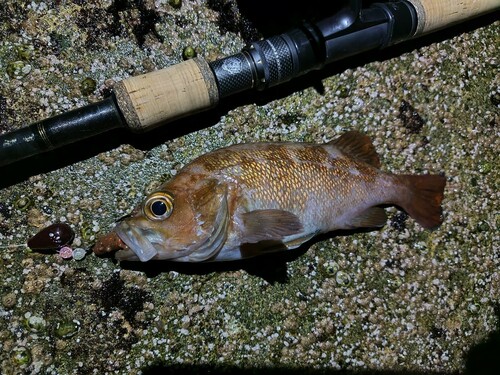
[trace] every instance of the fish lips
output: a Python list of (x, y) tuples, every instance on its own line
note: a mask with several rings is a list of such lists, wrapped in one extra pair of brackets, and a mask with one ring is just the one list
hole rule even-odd
[[(122, 250), (130, 250), (138, 257), (140, 261), (145, 262), (150, 260), (158, 255), (158, 250), (152, 240), (151, 236), (148, 236), (148, 231), (138, 227), (131, 225), (126, 221), (121, 221), (114, 229), (114, 231), (123, 242), (127, 245), (127, 249)], [(121, 259), (120, 250), (115, 256)]]
[(116, 253), (115, 257), (120, 260), (134, 260), (131, 251), (141, 262), (146, 262), (152, 259), (172, 259), (184, 256), (186, 255), (186, 251), (168, 251), (165, 245), (168, 241), (160, 234), (155, 230), (138, 226), (125, 220), (119, 223), (113, 230), (124, 244), (127, 246)]

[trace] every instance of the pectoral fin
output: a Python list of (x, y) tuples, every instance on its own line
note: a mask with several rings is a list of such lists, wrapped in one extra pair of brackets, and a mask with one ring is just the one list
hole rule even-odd
[(244, 228), (244, 232), (240, 242), (245, 243), (256, 243), (262, 241), (280, 241), (286, 236), (287, 236), (299, 233), (303, 228), (299, 218), (294, 214), (288, 211), (273, 209), (266, 209), (264, 210), (256, 210), (242, 214), (242, 219)]

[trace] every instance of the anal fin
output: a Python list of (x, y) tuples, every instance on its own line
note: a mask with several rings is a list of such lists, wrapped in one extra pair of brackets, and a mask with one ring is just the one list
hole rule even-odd
[(287, 249), (294, 249), (300, 246), (314, 237), (320, 232), (316, 230), (316, 232), (304, 235), (304, 236), (288, 241), (284, 243)]
[(382, 227), (386, 224), (387, 220), (387, 216), (384, 209), (380, 207), (370, 207), (362, 213), (350, 221), (349, 224), (352, 228), (363, 228)]

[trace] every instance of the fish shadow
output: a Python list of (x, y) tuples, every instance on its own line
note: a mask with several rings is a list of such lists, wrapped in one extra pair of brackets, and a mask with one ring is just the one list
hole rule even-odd
[(495, 330), (489, 334), (487, 338), (470, 349), (466, 357), (464, 374), (467, 375), (493, 375), (500, 374), (500, 363), (498, 356), (500, 345), (500, 302), (497, 302), (494, 306), (494, 310), (497, 322), (497, 326)]
[[(144, 262), (132, 261), (121, 261), (120, 266), (124, 269), (143, 272), (149, 277), (154, 277), (162, 273), (173, 271), (183, 274), (190, 275), (206, 275), (212, 273), (237, 271), (242, 270), (251, 275), (259, 277), (271, 284), (284, 284), (288, 282), (288, 263), (292, 262), (307, 252), (312, 245), (335, 237), (344, 236), (350, 236), (357, 233), (367, 233), (381, 228), (360, 228), (351, 230), (340, 230), (318, 235), (307, 241), (297, 248), (290, 250), (286, 249), (282, 243), (277, 244), (270, 250), (259, 255), (244, 259), (231, 261), (197, 262), (178, 262), (165, 260)], [(251, 244), (245, 244), (244, 247), (250, 247), (249, 252), (251, 252)], [(261, 248), (262, 244), (257, 244)], [(264, 246), (266, 249), (270, 246)]]
[(230, 261), (212, 262), (178, 262), (165, 260), (144, 262), (132, 261), (121, 261), (120, 266), (124, 269), (143, 272), (150, 278), (172, 271), (187, 275), (205, 275), (214, 273), (238, 271), (243, 270), (250, 274), (261, 278), (271, 284), (279, 283), (283, 284), (288, 282), (288, 271), (287, 264), (293, 261), (306, 252), (312, 244), (307, 245), (305, 244), (298, 248), (290, 251), (280, 251), (261, 255), (246, 259)]

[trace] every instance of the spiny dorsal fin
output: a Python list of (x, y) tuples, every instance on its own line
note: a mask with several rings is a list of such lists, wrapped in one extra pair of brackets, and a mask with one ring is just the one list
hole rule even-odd
[(380, 161), (375, 149), (369, 137), (357, 131), (348, 131), (338, 138), (328, 143), (336, 147), (347, 156), (366, 163), (378, 168), (380, 167)]
[(242, 216), (244, 227), (244, 233), (241, 240), (242, 243), (253, 243), (270, 240), (279, 241), (283, 239), (283, 237), (294, 234), (299, 233), (303, 228), (299, 218), (294, 214), (288, 211), (273, 209), (267, 209), (263, 210), (256, 210), (243, 214)]

